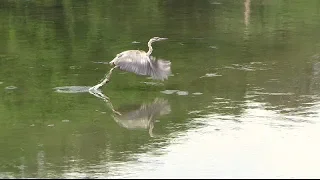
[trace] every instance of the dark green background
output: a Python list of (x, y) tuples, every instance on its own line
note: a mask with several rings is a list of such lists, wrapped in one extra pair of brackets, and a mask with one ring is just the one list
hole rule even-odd
[[(212, 114), (239, 116), (248, 108), (245, 104), (247, 100), (265, 103), (267, 108), (276, 112), (285, 113), (295, 112), (309, 106), (308, 104), (318, 100), (319, 89), (320, 29), (320, 1), (316, 0), (303, 1), (299, 0), (251, 0), (249, 13), (244, 1), (226, 0), (222, 1), (198, 0), (138, 0), (132, 1), (116, 0), (0, 0), (0, 177), (53, 177), (62, 178), (64, 173), (76, 167), (83, 172), (102, 172), (109, 175), (109, 167), (122, 162), (135, 161), (135, 155), (170, 145), (170, 141), (178, 134), (192, 128), (197, 128), (205, 125), (194, 121), (195, 117)], [(109, 97), (115, 109), (129, 111), (137, 109), (144, 103), (152, 103), (157, 97), (167, 100), (172, 111), (168, 114), (157, 118), (153, 132), (159, 136), (151, 139), (146, 129), (129, 130), (116, 123), (112, 117), (112, 112), (104, 101), (88, 93), (57, 93), (54, 88), (68, 86), (94, 86), (110, 68), (106, 63), (113, 59), (115, 55), (124, 50), (135, 49), (147, 50), (147, 41), (153, 36), (168, 37), (167, 41), (155, 43), (153, 55), (171, 61), (173, 76), (163, 82), (148, 83), (153, 81), (145, 77), (119, 71), (114, 71), (111, 82), (102, 88), (102, 92)], [(187, 91), (189, 95), (165, 94), (165, 90)], [(106, 164), (101, 168), (88, 168), (102, 162)], [(191, 94), (197, 92), (203, 93), (200, 95)], [(214, 73), (218, 76), (208, 77)], [(249, 15), (245, 17), (245, 10)]]

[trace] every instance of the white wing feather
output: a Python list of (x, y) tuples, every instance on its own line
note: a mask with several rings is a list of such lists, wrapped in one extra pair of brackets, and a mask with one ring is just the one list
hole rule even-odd
[(164, 79), (168, 79), (168, 77), (171, 73), (171, 62), (166, 60), (161, 59), (157, 59), (154, 57), (150, 56), (150, 63), (152, 67), (151, 76), (153, 79), (164, 80)]

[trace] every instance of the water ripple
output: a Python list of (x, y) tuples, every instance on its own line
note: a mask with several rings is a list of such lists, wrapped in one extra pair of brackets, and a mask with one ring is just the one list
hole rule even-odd
[(178, 91), (179, 90), (163, 90), (165, 91), (161, 91), (161, 93), (166, 94), (172, 94)]
[(161, 91), (161, 93), (166, 94), (172, 94), (176, 93), (177, 95), (184, 96), (188, 95), (190, 93), (188, 91), (184, 91), (174, 90), (163, 90), (165, 91)]
[(200, 78), (209, 77), (216, 77), (223, 76), (216, 73), (208, 73), (206, 74), (205, 75), (200, 77)]
[(176, 93), (179, 95), (185, 96), (189, 94), (187, 91), (177, 91)]
[(5, 87), (6, 90), (10, 90), (17, 89), (17, 87), (15, 86), (9, 86)]
[(252, 62), (248, 64), (233, 64), (230, 66), (226, 66), (223, 68), (230, 69), (241, 70), (245, 71), (249, 71), (266, 70), (270, 70), (270, 68), (266, 66), (269, 64), (265, 64), (261, 62)]
[(204, 93), (198, 92), (195, 92), (191, 94), (195, 95), (202, 95)]
[(149, 85), (158, 86), (163, 86), (164, 84), (160, 82), (139, 82), (141, 83)]

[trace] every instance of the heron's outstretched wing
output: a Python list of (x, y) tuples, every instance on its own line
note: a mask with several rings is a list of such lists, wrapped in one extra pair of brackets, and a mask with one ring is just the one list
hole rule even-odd
[(150, 56), (150, 62), (152, 71), (150, 73), (152, 74), (150, 74), (153, 79), (163, 80), (168, 78), (168, 77), (171, 73), (171, 62), (167, 60), (161, 59), (157, 59), (154, 57)]
[(150, 58), (147, 56), (145, 52), (136, 50), (131, 50), (120, 53), (110, 62), (113, 63), (120, 68), (119, 69), (130, 72), (132, 72), (139, 75), (146, 75), (150, 76), (154, 79), (163, 80), (168, 78), (168, 77), (171, 73), (171, 67), (170, 69), (171, 62), (169, 61), (158, 59), (158, 60), (154, 57), (150, 56)]
[(151, 67), (147, 56), (143, 55), (146, 53), (139, 51), (131, 50), (120, 53), (120, 54), (117, 55), (114, 60), (110, 61), (112, 62), (122, 70), (129, 72), (132, 72), (139, 75), (150, 75), (151, 69)]

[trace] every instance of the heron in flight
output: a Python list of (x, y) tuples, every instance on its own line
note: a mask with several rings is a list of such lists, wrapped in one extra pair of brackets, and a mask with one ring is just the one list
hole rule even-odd
[(171, 73), (171, 62), (166, 60), (154, 58), (151, 54), (153, 50), (152, 43), (158, 41), (166, 40), (168, 38), (153, 37), (148, 41), (148, 45), (149, 49), (147, 52), (140, 50), (128, 50), (117, 54), (115, 58), (108, 63), (113, 67), (105, 77), (100, 83), (92, 87), (92, 89), (97, 89), (105, 84), (110, 81), (110, 78), (113, 70), (117, 68), (121, 70), (134, 73), (138, 75), (151, 76), (152, 79), (158, 80), (162, 80), (168, 79), (168, 77)]

